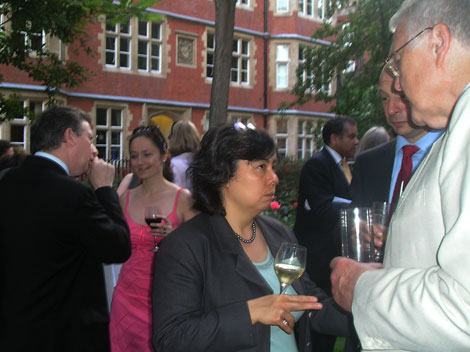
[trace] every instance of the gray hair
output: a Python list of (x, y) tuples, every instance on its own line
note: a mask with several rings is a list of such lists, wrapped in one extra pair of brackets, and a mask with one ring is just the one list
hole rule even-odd
[(437, 24), (442, 23), (447, 25), (453, 37), (459, 41), (465, 47), (470, 47), (470, 0), (405, 0), (398, 10), (390, 20), (389, 27), (393, 33), (401, 23), (405, 23), (408, 37), (417, 33), (421, 30), (427, 27), (431, 27)]

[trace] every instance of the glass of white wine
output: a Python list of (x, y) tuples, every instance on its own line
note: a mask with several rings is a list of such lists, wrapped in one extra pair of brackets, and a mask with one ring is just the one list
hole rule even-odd
[(307, 250), (306, 248), (296, 243), (283, 242), (280, 247), (274, 259), (274, 268), (277, 276), (280, 282), (280, 294), (285, 294), (289, 285), (290, 285), (297, 279), (301, 277), (305, 270)]

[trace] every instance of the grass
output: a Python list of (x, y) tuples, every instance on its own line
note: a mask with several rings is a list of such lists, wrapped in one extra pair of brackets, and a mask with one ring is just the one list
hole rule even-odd
[(344, 349), (345, 339), (344, 337), (337, 337), (334, 349), (334, 352), (343, 352)]

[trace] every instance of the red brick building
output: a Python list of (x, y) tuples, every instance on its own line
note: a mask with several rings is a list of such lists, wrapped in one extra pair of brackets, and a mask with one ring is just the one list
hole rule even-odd
[[(162, 0), (147, 10), (164, 15), (162, 22), (143, 22), (133, 18), (128, 24), (110, 26), (105, 20), (89, 25), (88, 32), (92, 39), (89, 44), (94, 51), (93, 56), (86, 56), (83, 52), (77, 57), (73, 47), (65, 47), (56, 39), (42, 34), (43, 43), (66, 59), (78, 61), (93, 73), (80, 87), (61, 91), (57, 98), (63, 104), (79, 107), (92, 115), (98, 138), (98, 148), (102, 157), (109, 159), (127, 158), (127, 138), (134, 128), (142, 124), (156, 123), (166, 132), (174, 120), (186, 119), (193, 121), (202, 133), (207, 129), (213, 64), (215, 7), (213, 0)], [(315, 29), (325, 18), (325, 0), (238, 0), (236, 11), (228, 121), (252, 122), (259, 128), (267, 128), (276, 139), (280, 153), (300, 158), (309, 157), (314, 149), (312, 132), (316, 119), (332, 117), (326, 104), (312, 102), (288, 111), (284, 117), (279, 116), (278, 109), (281, 102), (294, 100), (289, 91), (296, 82), (296, 69), (301, 61), (303, 47), (315, 45), (329, 45), (328, 42), (311, 39)], [(4, 80), (0, 84), (0, 92), (4, 94), (15, 92), (23, 98), (26, 105), (36, 111), (42, 111), (46, 97), (44, 87), (31, 80), (23, 73), (8, 67), (0, 67)], [(19, 118), (0, 125), (0, 137), (29, 150), (29, 123), (27, 119)], [(332, 83), (327, 89), (335, 90)]]

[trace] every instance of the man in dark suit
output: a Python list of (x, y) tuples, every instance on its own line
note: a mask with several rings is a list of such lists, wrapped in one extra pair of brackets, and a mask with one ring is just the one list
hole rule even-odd
[[(0, 182), (1, 199), (0, 212), (0, 351), (81, 351), (109, 351), (108, 318), (104, 281), (102, 267), (102, 262), (124, 262), (130, 255), (129, 230), (120, 208), (117, 195), (111, 187), (114, 174), (114, 167), (97, 158), (97, 150), (93, 144), (94, 136), (89, 116), (79, 109), (68, 107), (53, 107), (38, 116), (31, 128), (31, 148), (34, 155), (27, 158), (21, 166), (10, 170)], [(85, 173), (95, 190), (73, 178)]]
[[(316, 284), (331, 295), (331, 286), (329, 276), (331, 271), (329, 265), (332, 258), (341, 254), (340, 249), (340, 233), (336, 230), (339, 219), (339, 210), (349, 204), (350, 200), (348, 176), (352, 176), (345, 162), (346, 158), (354, 156), (358, 143), (356, 121), (346, 117), (336, 117), (327, 121), (322, 130), (322, 136), (325, 147), (306, 162), (302, 169), (299, 188), (298, 206), (294, 231), (300, 243), (307, 247), (307, 272)], [(315, 334), (313, 337), (314, 351), (327, 352), (334, 349), (335, 336), (331, 336)]]
[(322, 288), (331, 294), (329, 261), (339, 254), (339, 247), (340, 235), (334, 231), (339, 219), (339, 210), (347, 206), (350, 201), (349, 184), (342, 165), (342, 161), (349, 157), (353, 157), (358, 144), (356, 124), (354, 120), (344, 117), (334, 117), (325, 124), (322, 131), (322, 137), (325, 146), (305, 163), (302, 169), (299, 186), (298, 208), (294, 227), (294, 231), (300, 243), (308, 247), (307, 271), (312, 279)]
[(406, 145), (414, 145), (420, 149), (412, 155), (412, 170), (414, 171), (430, 150), (433, 144), (441, 135), (443, 131), (431, 131), (423, 127), (415, 126), (411, 121), (410, 107), (404, 97), (403, 92), (396, 91), (393, 87), (393, 79), (390, 73), (384, 69), (379, 80), (379, 93), (382, 98), (385, 116), (388, 123), (398, 137), (391, 141), (358, 155), (355, 162), (351, 187), (351, 197), (355, 206), (364, 207), (370, 207), (374, 201), (380, 201), (391, 202), (396, 182), (402, 163), (403, 154), (402, 147)]

